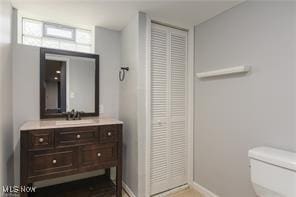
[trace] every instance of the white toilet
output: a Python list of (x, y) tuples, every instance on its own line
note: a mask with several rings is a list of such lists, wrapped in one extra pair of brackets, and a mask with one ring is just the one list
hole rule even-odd
[(256, 193), (258, 197), (296, 197), (296, 153), (281, 150), (268, 147), (259, 147), (249, 150), (248, 156), (249, 154), (250, 164), (251, 180)]

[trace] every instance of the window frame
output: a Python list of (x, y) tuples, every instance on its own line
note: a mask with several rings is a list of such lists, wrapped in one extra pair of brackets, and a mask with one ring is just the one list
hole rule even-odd
[[(59, 43), (59, 47), (48, 47), (48, 48), (64, 50), (77, 52), (86, 53), (93, 53), (95, 52), (95, 48), (94, 27), (89, 26), (89, 28), (72, 26), (61, 24), (46, 21), (34, 18), (35, 17), (27, 17), (19, 13), (18, 18), (18, 25), (19, 29), (18, 34), (18, 43), (26, 45), (40, 47), (40, 48), (45, 47), (43, 43), (45, 38), (51, 39), (55, 39)], [(42, 26), (42, 32), (41, 37), (36, 36), (27, 34), (24, 34), (23, 30), (24, 28), (23, 23), (24, 25), (24, 20), (28, 20), (40, 22)], [(46, 32), (45, 27), (47, 24), (51, 26), (64, 28), (68, 29), (72, 29), (72, 38), (74, 39), (68, 39), (64, 37), (54, 36), (48, 35), (44, 32)], [(76, 31), (78, 30), (88, 32), (90, 37), (89, 43), (77, 42), (76, 38), (77, 36)], [(31, 38), (40, 39), (40, 45), (38, 45), (24, 44), (24, 37)], [(61, 47), (61, 42), (67, 42), (72, 43), (76, 46), (75, 47), (71, 49), (66, 49)], [(84, 47), (81, 51), (81, 47)]]
[[(76, 44), (76, 29), (79, 29), (77, 28), (76, 28), (60, 24), (46, 22), (42, 22), (43, 30), (43, 37), (47, 37), (51, 38), (67, 40), (74, 41)], [(55, 27), (56, 29), (67, 30), (71, 30), (72, 32), (72, 38), (68, 38), (60, 36), (49, 35), (47, 31), (48, 26), (49, 27)]]

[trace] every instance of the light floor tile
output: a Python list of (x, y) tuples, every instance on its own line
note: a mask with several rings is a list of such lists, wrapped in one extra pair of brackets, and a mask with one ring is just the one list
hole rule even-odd
[[(168, 197), (203, 197), (200, 193), (195, 190), (191, 188), (189, 189), (183, 190), (175, 193), (173, 194), (168, 195)], [(129, 197), (129, 196), (123, 189), (122, 192), (122, 197)]]
[(188, 189), (174, 193), (175, 194), (171, 194), (167, 197), (202, 197), (202, 195), (198, 192), (195, 190), (191, 188), (189, 189)]

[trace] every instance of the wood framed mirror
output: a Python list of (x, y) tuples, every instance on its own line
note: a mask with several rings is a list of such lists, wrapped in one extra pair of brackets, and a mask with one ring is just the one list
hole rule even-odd
[(74, 110), (82, 112), (83, 116), (99, 116), (99, 55), (54, 49), (42, 48), (40, 50), (40, 119), (62, 117), (67, 112)]

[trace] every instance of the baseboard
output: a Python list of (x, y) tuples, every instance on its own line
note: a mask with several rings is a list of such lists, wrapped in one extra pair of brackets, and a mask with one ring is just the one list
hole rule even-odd
[(199, 192), (205, 197), (219, 197), (219, 196), (210, 191), (206, 188), (195, 182), (194, 181), (191, 185), (191, 187)]
[(123, 182), (122, 181), (122, 186), (125, 191), (129, 196), (130, 197), (136, 197), (136, 196), (128, 186)]

